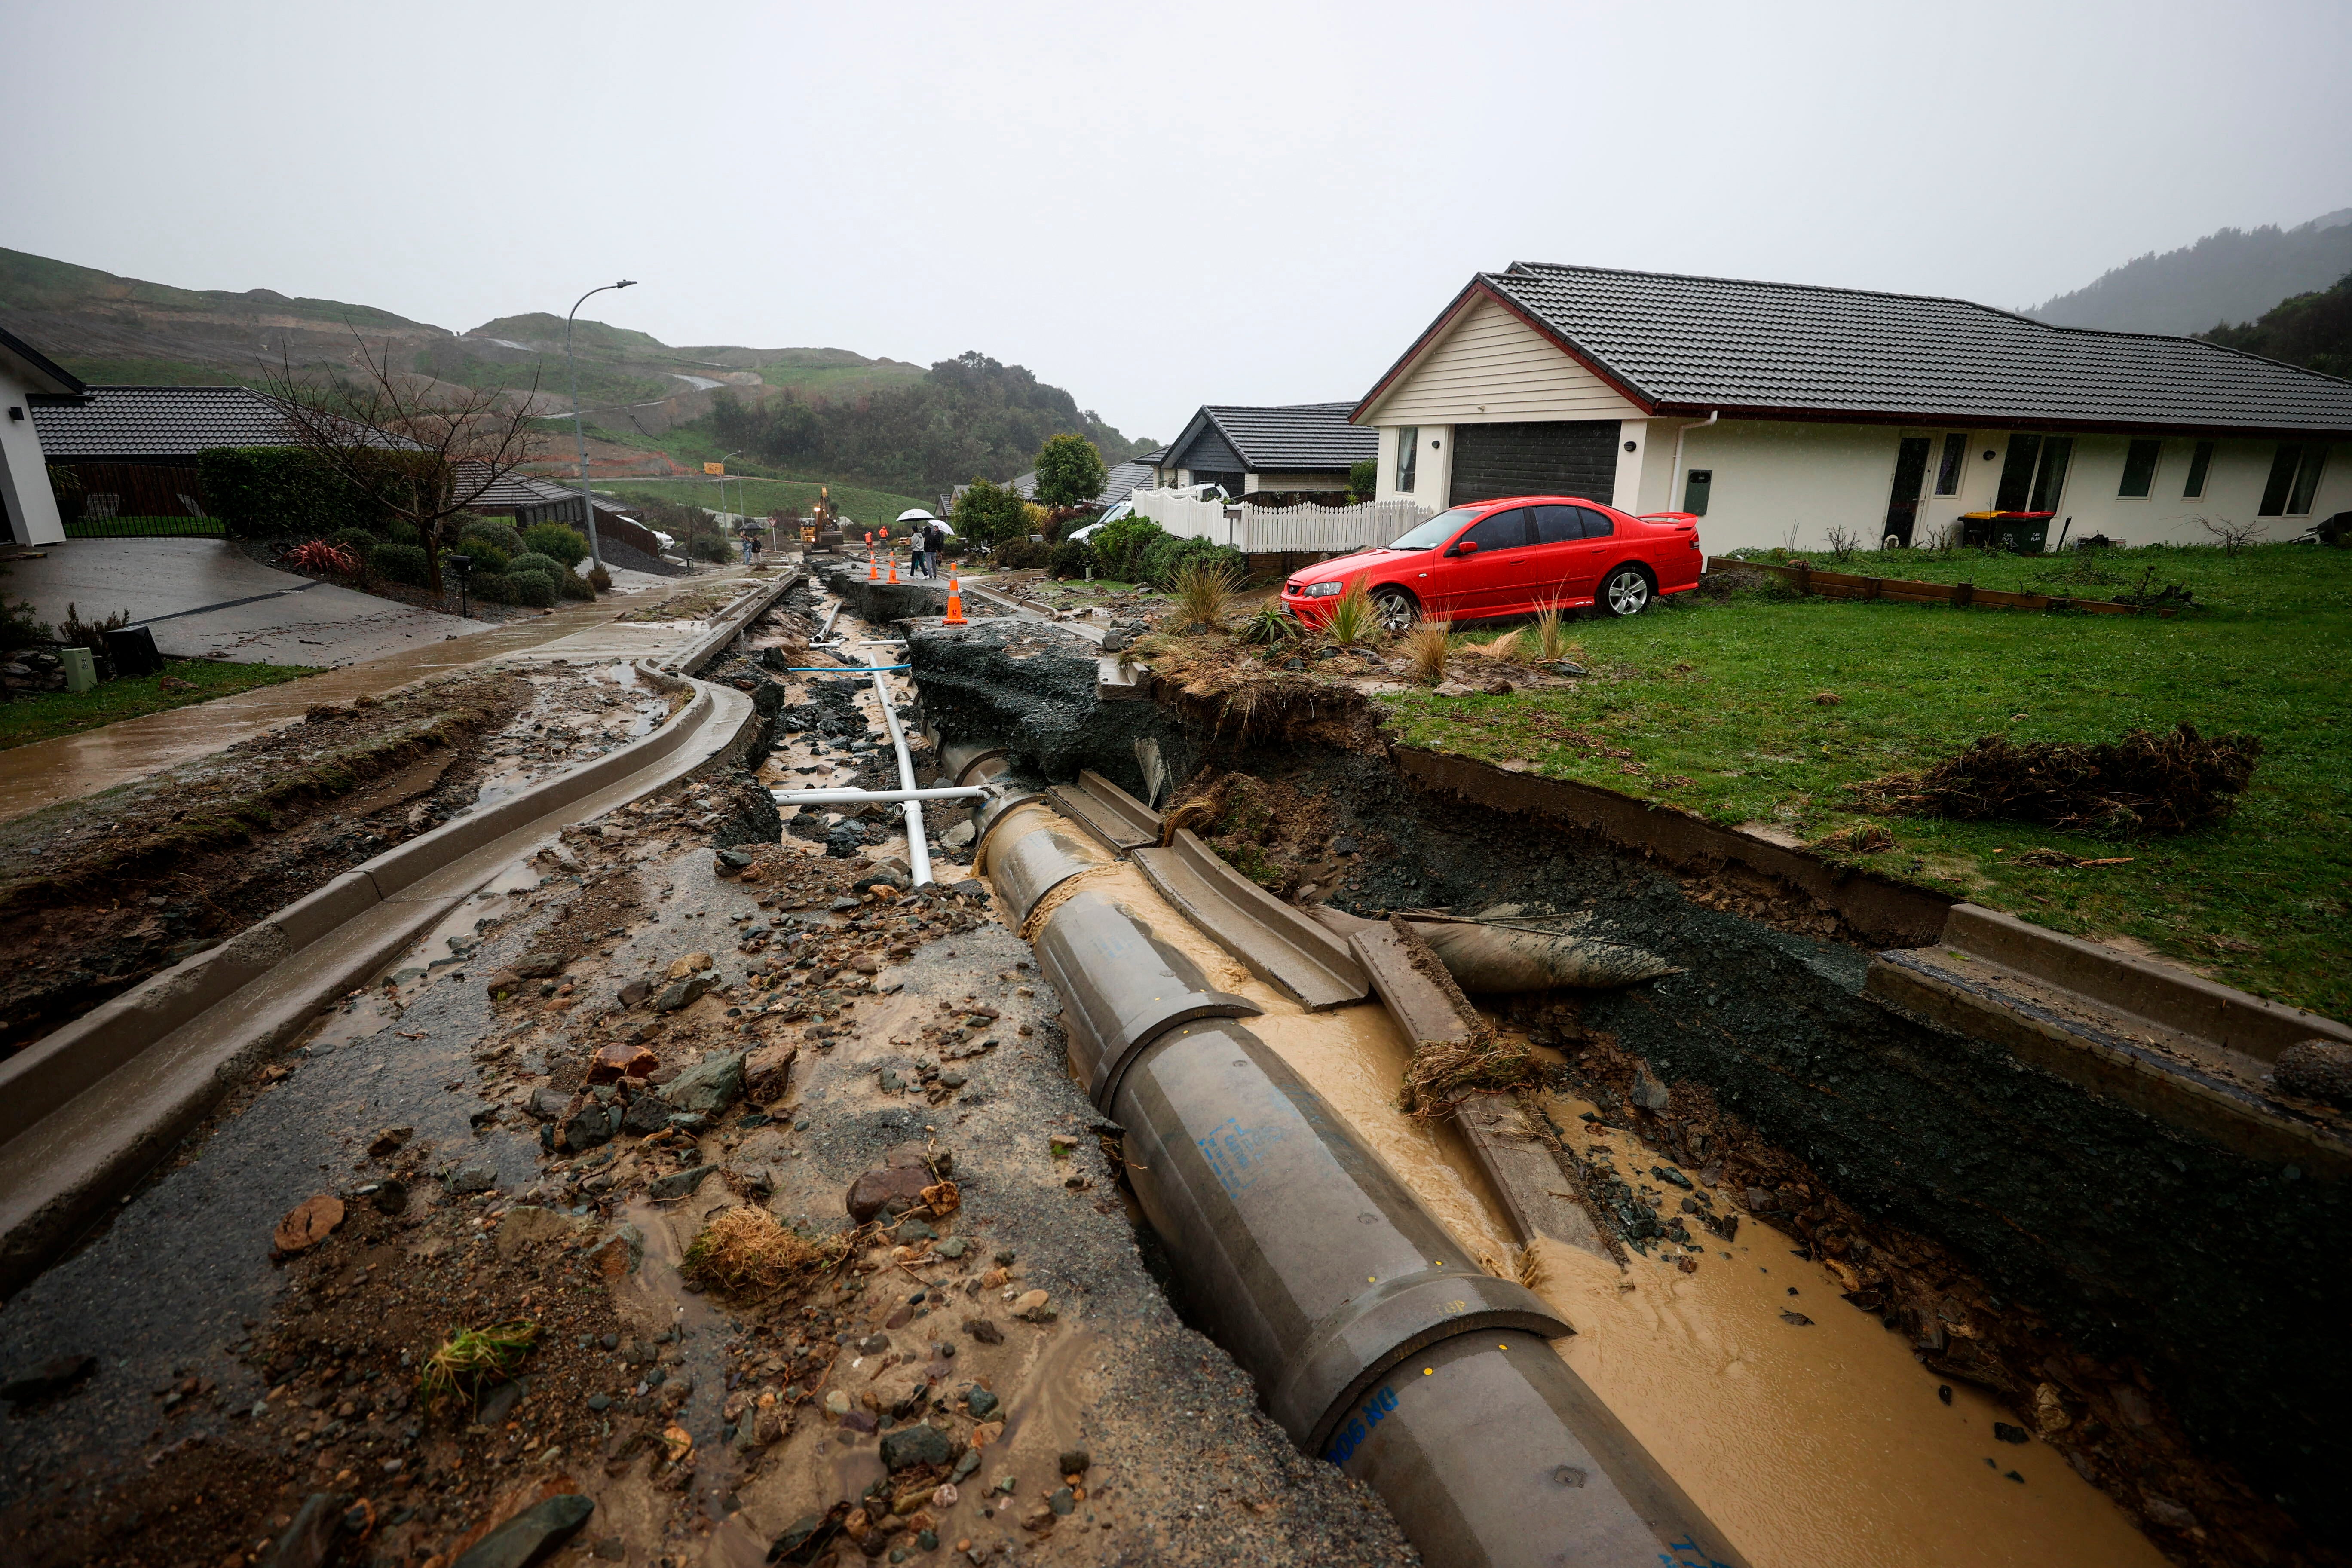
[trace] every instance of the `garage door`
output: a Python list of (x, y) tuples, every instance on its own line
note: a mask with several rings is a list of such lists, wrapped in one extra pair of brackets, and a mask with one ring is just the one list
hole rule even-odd
[(1610, 504), (1613, 494), (1620, 423), (1613, 421), (1551, 421), (1461, 425), (1454, 427), (1450, 505), (1458, 505), (1505, 497), (1546, 494), (1570, 495)]

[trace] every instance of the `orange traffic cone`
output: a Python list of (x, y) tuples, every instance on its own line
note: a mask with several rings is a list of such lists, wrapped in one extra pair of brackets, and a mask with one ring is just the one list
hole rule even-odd
[(960, 626), (968, 624), (961, 606), (958, 579), (951, 575), (950, 592), (947, 602), (946, 612), (941, 624), (950, 626)]
[(878, 566), (869, 548), (869, 581), (878, 580), (879, 576)]
[(896, 566), (895, 549), (891, 556), (887, 578), (887, 582), (896, 584), (898, 580)]

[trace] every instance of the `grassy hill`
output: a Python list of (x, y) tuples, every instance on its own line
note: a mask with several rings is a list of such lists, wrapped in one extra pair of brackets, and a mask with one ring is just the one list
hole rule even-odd
[(2252, 321), (2291, 296), (2326, 288), (2352, 269), (2352, 207), (2324, 216), (2289, 230), (2268, 225), (2250, 230), (2224, 228), (2176, 250), (2145, 255), (2107, 272), (2086, 287), (2054, 298), (2024, 312), (2052, 324), (2179, 334), (2203, 331), (2218, 323)]

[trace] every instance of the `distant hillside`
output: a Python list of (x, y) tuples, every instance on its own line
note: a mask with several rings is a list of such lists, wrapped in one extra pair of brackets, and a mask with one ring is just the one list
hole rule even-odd
[[(823, 419), (830, 437), (819, 448), (792, 447), (793, 477), (848, 475), (924, 494), (949, 449), (954, 479), (1009, 479), (1027, 468), (1043, 436), (1028, 438), (1034, 423), (1085, 432), (1114, 463), (1139, 447), (1024, 370), (984, 362), (999, 374), (987, 395), (934, 384), (954, 361), (934, 368), (832, 348), (674, 347), (639, 331), (583, 319), (573, 328), (583, 398), (593, 426), (622, 442), (667, 448), (708, 427), (719, 392), (751, 416), (771, 405)], [(408, 369), (446, 381), (525, 392), (536, 384), (539, 413), (570, 413), (563, 319), (545, 311), (505, 316), (460, 333), (365, 305), (286, 296), (268, 289), (192, 291), (0, 247), (0, 322), (86, 380), (98, 383), (251, 384), (286, 360), (305, 370), (351, 363), (356, 328), (373, 346), (389, 342)], [(931, 416), (971, 422), (951, 431), (911, 431), (902, 421), (910, 397)]]
[(2179, 334), (2200, 332), (2219, 323), (2252, 321), (2287, 297), (2326, 288), (2352, 268), (2352, 209), (2347, 207), (2288, 230), (2269, 225), (2251, 230), (2223, 228), (2181, 249), (2142, 256), (2106, 273), (2084, 288), (2053, 299), (2023, 313), (2053, 324)]
[(2214, 342), (2341, 377), (2352, 378), (2352, 272), (2326, 289), (2299, 295), (2284, 301), (2253, 321), (2235, 326), (2220, 326), (2203, 335)]

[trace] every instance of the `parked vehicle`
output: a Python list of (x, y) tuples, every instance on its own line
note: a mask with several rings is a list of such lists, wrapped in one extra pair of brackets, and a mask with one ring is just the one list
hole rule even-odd
[(1685, 512), (1636, 516), (1580, 497), (1532, 496), (1485, 501), (1444, 511), (1391, 542), (1316, 564), (1290, 576), (1280, 596), (1285, 610), (1309, 625), (1320, 625), (1348, 586), (1361, 580), (1391, 630), (1402, 630), (1423, 616), (1455, 622), (1533, 614), (1548, 608), (1597, 606), (1616, 616), (1638, 614), (1660, 595), (1688, 592), (1697, 584), (1703, 562), (1695, 516)]

